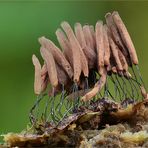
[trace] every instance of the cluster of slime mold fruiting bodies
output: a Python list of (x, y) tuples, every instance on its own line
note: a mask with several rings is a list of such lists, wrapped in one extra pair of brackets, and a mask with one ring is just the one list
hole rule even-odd
[[(52, 41), (44, 37), (39, 38), (39, 42), (41, 45), (40, 52), (44, 62), (42, 67), (37, 57), (33, 54), (32, 58), (35, 69), (35, 74), (34, 91), (37, 96), (37, 100), (30, 112), (31, 123), (34, 124), (42, 119), (43, 123), (50, 123), (57, 125), (63, 120), (71, 114), (81, 112), (79, 111), (94, 107), (92, 104), (103, 98), (107, 98), (114, 101), (119, 102), (125, 105), (139, 101), (147, 98), (147, 94), (145, 88), (138, 65), (138, 60), (135, 48), (128, 32), (122, 20), (117, 12), (105, 14), (106, 24), (103, 24), (103, 21), (99, 20), (95, 26), (87, 24), (81, 25), (78, 21), (74, 26), (74, 31), (71, 27), (68, 22), (65, 21), (61, 23), (61, 28), (56, 29), (56, 36), (61, 48), (57, 47)], [(45, 103), (44, 108), (38, 112), (40, 104), (44, 99)]]

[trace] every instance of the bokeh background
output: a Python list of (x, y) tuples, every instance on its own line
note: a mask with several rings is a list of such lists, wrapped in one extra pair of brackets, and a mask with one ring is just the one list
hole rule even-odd
[(104, 19), (105, 13), (115, 10), (119, 11), (119, 12), (127, 27), (130, 33), (136, 48), (140, 63), (141, 72), (147, 87), (148, 87), (148, 18), (148, 2), (133, 2), (135, 1), (127, 2), (117, 2), (85, 1), (43, 1), (23, 1), (19, 2), (13, 1), (0, 1), (0, 135), (9, 132), (19, 132), (24, 129), (29, 121), (28, 116), (29, 110), (33, 104), (36, 98), (33, 92), (34, 68), (32, 64), (31, 58), (33, 53), (34, 53), (41, 58), (39, 54), (39, 47), (38, 38), (44, 35), (57, 43), (55, 35), (55, 31), (60, 25), (63, 20), (67, 20), (72, 25), (76, 22), (80, 22), (83, 24), (88, 23), (94, 25), (98, 19)]

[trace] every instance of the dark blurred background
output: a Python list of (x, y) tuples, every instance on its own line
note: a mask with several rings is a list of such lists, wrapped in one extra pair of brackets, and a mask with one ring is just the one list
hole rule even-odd
[(148, 87), (148, 68), (147, 70), (148, 62), (148, 2), (106, 2), (84, 1), (80, 2), (76, 1), (71, 2), (66, 1), (60, 2), (43, 1), (21, 2), (6, 1), (4, 2), (0, 2), (0, 134), (11, 132), (19, 132), (24, 129), (29, 121), (28, 116), (29, 110), (36, 98), (33, 91), (34, 72), (34, 68), (32, 64), (31, 58), (33, 53), (34, 53), (41, 58), (39, 54), (39, 47), (38, 38), (44, 35), (45, 36), (56, 42), (55, 32), (58, 27), (63, 20), (69, 21), (72, 26), (76, 22), (80, 22), (83, 24), (88, 23), (94, 25), (98, 19), (104, 19), (104, 14), (110, 11), (117, 10), (120, 14), (126, 25), (130, 33), (136, 48), (140, 63), (141, 72), (147, 87)]

